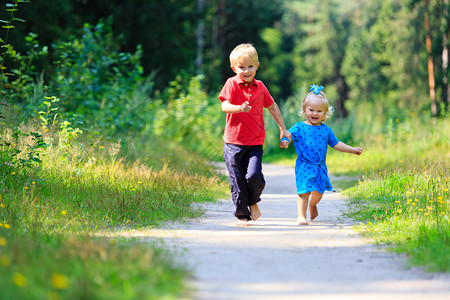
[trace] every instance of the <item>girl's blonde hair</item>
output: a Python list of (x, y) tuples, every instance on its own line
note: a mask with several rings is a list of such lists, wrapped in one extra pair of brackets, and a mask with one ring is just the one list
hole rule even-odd
[(252, 44), (248, 43), (244, 43), (235, 47), (233, 50), (230, 54), (229, 58), (231, 67), (234, 67), (237, 61), (243, 57), (247, 57), (252, 61), (255, 63), (259, 62), (258, 58), (258, 54), (255, 47)]
[(327, 99), (325, 94), (322, 92), (318, 92), (320, 93), (316, 94), (313, 92), (309, 92), (305, 97), (302, 104), (302, 110), (298, 112), (299, 116), (304, 116), (305, 114), (305, 109), (308, 102), (314, 99), (319, 101), (324, 105), (326, 113), (325, 114), (323, 121), (325, 122), (332, 114), (334, 110), (333, 106), (329, 105), (329, 103)]

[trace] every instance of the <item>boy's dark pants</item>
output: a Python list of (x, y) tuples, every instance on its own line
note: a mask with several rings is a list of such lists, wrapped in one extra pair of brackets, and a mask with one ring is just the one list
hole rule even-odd
[(251, 220), (251, 215), (249, 209), (249, 207), (259, 202), (260, 200), (260, 196), (265, 186), (265, 181), (262, 172), (262, 161), (263, 149), (262, 145), (252, 146), (229, 144), (224, 144), (224, 159), (229, 173), (229, 177), (231, 188), (231, 194), (235, 209), (234, 215), (238, 218)]

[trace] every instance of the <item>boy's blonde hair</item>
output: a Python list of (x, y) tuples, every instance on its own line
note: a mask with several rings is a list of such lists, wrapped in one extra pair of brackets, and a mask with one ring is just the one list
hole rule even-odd
[(305, 109), (308, 102), (314, 99), (319, 101), (324, 105), (326, 113), (325, 114), (323, 121), (326, 121), (332, 114), (334, 110), (333, 106), (329, 105), (329, 103), (327, 99), (325, 94), (322, 92), (318, 92), (320, 93), (316, 94), (313, 92), (309, 92), (305, 97), (302, 104), (302, 110), (298, 113), (301, 117), (305, 115)]
[(237, 61), (243, 57), (247, 57), (256, 64), (257, 63), (259, 62), (258, 58), (258, 54), (255, 47), (252, 44), (248, 43), (244, 43), (235, 47), (231, 53), (230, 54), (229, 58), (231, 67), (234, 67)]

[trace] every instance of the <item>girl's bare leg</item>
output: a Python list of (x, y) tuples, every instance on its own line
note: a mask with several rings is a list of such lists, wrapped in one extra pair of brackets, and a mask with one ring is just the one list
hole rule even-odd
[(311, 221), (312, 221), (319, 215), (318, 212), (317, 205), (320, 201), (322, 199), (323, 193), (318, 193), (317, 191), (313, 191), (315, 192), (312, 192), (311, 199), (309, 204), (310, 216)]
[(307, 209), (308, 205), (309, 197), (311, 193), (307, 193), (303, 194), (299, 194), (297, 200), (297, 205), (298, 215), (297, 224), (300, 225), (308, 225), (307, 221), (306, 220)]

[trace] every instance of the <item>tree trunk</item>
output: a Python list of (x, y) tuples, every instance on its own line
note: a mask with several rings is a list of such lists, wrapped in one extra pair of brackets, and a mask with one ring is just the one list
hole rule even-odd
[(348, 112), (345, 107), (345, 102), (348, 98), (349, 89), (347, 83), (346, 85), (345, 77), (340, 74), (339, 73), (337, 80), (336, 79), (336, 84), (338, 92), (338, 97), (335, 102), (335, 110), (338, 118), (345, 118), (348, 116)]
[(218, 12), (219, 22), (219, 38), (218, 36), (219, 42), (219, 46), (222, 51), (224, 51), (224, 48), (226, 44), (225, 29), (226, 16), (225, 14), (226, 4), (226, 0), (219, 0)]
[(449, 23), (449, 19), (448, 10), (449, 0), (443, 0), (443, 5), (442, 38), (442, 43), (443, 47), (442, 56), (442, 72), (443, 76), (442, 81), (442, 101), (443, 99), (445, 114), (448, 110), (449, 98), (449, 93), (450, 95), (448, 80), (448, 70), (449, 52), (448, 45)]
[(426, 48), (428, 56), (428, 72), (429, 92), (431, 100), (431, 110), (433, 117), (437, 117), (438, 112), (437, 111), (437, 107), (435, 91), (435, 87), (434, 68), (432, 52), (432, 41), (430, 25), (429, 18), (429, 0), (424, 0), (425, 9), (424, 12), (424, 19), (426, 34)]
[(204, 1), (206, 0), (197, 0), (198, 23), (197, 28), (197, 49), (196, 64), (197, 74), (203, 74), (203, 69), (202, 67), (203, 63), (203, 59), (204, 37), (204, 14), (203, 16), (204, 8)]

